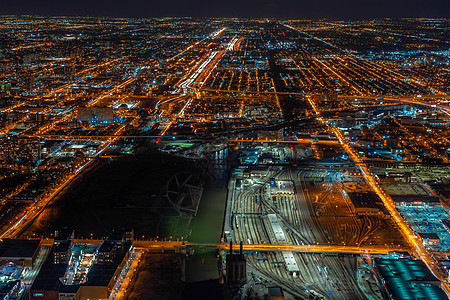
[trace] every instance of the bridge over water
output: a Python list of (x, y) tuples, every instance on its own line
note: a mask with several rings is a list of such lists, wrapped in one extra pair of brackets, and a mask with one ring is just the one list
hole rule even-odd
[[(243, 244), (243, 250), (247, 252), (266, 251), (287, 251), (309, 253), (337, 253), (360, 254), (364, 253), (379, 254), (389, 254), (390, 252), (407, 251), (409, 250), (397, 247), (375, 246), (366, 247), (348, 246), (326, 245), (301, 245), (279, 244)], [(177, 251), (177, 252), (190, 247), (199, 247), (214, 248), (220, 250), (229, 250), (230, 245), (227, 243), (199, 243), (184, 241), (158, 241), (136, 240), (132, 242), (134, 247), (158, 252), (171, 251)], [(95, 243), (100, 243), (104, 240), (80, 239), (75, 239), (73, 242), (82, 244)], [(40, 244), (48, 246), (53, 245), (53, 239), (42, 239)]]

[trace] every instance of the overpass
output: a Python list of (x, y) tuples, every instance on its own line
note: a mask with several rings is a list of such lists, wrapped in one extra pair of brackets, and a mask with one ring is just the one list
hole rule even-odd
[(260, 91), (238, 90), (230, 90), (220, 89), (202, 88), (188, 87), (188, 90), (196, 91), (201, 92), (212, 92), (219, 93), (232, 94), (237, 93), (235, 94), (250, 95), (289, 95), (300, 96), (304, 97), (306, 93), (302, 92), (288, 92), (266, 91)]
[[(450, 112), (450, 106), (446, 105), (444, 105), (434, 102), (429, 102), (421, 100), (409, 98), (401, 97), (396, 97), (370, 96), (338, 96), (338, 98), (343, 99), (349, 99), (347, 98), (355, 99), (353, 98), (364, 99), (374, 100), (389, 101), (398, 102), (412, 105), (416, 105), (425, 106), (433, 108), (441, 109), (443, 112), (448, 113)], [(449, 99), (450, 96), (446, 95), (440, 95), (439, 98), (442, 98)]]
[(96, 136), (84, 135), (67, 135), (45, 134), (24, 134), (23, 137), (32, 138), (37, 138), (55, 140), (85, 140), (89, 141), (100, 140), (107, 140), (112, 138), (119, 139), (157, 139), (161, 142), (168, 141), (174, 142), (173, 141), (179, 142), (184, 141), (201, 141), (203, 140), (195, 139), (192, 140), (188, 139), (173, 139), (176, 137), (174, 136), (146, 135), (100, 135)]
[(304, 138), (300, 138), (302, 139), (294, 140), (281, 140), (275, 139), (271, 140), (267, 139), (237, 139), (225, 140), (226, 142), (251, 143), (266, 143), (287, 144), (314, 144), (335, 145), (339, 145), (339, 141), (335, 139), (324, 139)]
[(24, 137), (33, 138), (37, 138), (53, 140), (66, 140), (89, 141), (97, 141), (107, 140), (112, 138), (117, 139), (154, 139), (161, 143), (170, 142), (170, 143), (177, 142), (205, 142), (210, 141), (227, 142), (236, 143), (240, 142), (245, 143), (247, 142), (252, 143), (273, 143), (296, 144), (313, 144), (338, 145), (339, 141), (335, 139), (325, 139), (303, 138), (296, 140), (281, 140), (275, 139), (271, 140), (267, 139), (226, 139), (222, 140), (220, 139), (216, 140), (212, 139), (197, 139), (199, 138), (191, 139), (181, 138), (174, 136), (165, 136), (143, 135), (101, 135), (97, 136), (75, 135), (61, 135), (45, 134), (39, 135), (23, 135)]
[[(323, 245), (301, 245), (279, 244), (243, 244), (243, 250), (248, 252), (265, 251), (286, 251), (308, 253), (324, 253), (361, 254), (365, 253), (378, 254), (389, 254), (390, 252), (401, 251), (409, 251), (406, 249), (396, 247), (374, 246), (365, 247), (351, 246)], [(135, 240), (132, 245), (137, 248), (160, 252), (172, 250), (181, 250), (190, 247), (203, 247), (221, 250), (229, 250), (229, 243), (199, 243), (184, 241), (161, 241)], [(93, 244), (103, 242), (103, 240), (85, 239), (75, 239), (74, 242), (78, 244)], [(53, 239), (41, 239), (41, 245), (50, 246), (53, 244)]]

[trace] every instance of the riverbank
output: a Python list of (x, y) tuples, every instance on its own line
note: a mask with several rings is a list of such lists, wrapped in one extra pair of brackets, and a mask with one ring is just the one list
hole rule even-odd
[(162, 194), (167, 193), (166, 186), (175, 180), (174, 175), (180, 177), (190, 175), (191, 185), (202, 185), (202, 172), (192, 160), (172, 156), (156, 151), (150, 151), (144, 154), (120, 159), (112, 162), (78, 180), (77, 184), (58, 199), (50, 204), (22, 235), (22, 237), (33, 236), (50, 236), (57, 227), (74, 227), (77, 237), (88, 237), (101, 238), (109, 234), (112, 229), (119, 227), (130, 227), (134, 229), (137, 238), (175, 238), (187, 237), (189, 223), (192, 216), (191, 212), (175, 208), (163, 198)]

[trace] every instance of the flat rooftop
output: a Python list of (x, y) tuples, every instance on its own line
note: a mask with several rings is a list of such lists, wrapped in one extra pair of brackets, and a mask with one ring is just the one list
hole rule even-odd
[(424, 185), (423, 184), (411, 183), (386, 183), (388, 184), (383, 184), (383, 188), (388, 194), (393, 195), (408, 195), (427, 196), (432, 195), (431, 191)]
[(90, 286), (107, 286), (111, 280), (116, 270), (117, 270), (118, 264), (112, 263), (108, 263), (110, 264), (94, 264), (90, 270), (88, 274), (88, 281), (83, 285)]
[(429, 203), (432, 204), (439, 204), (440, 202), (439, 198), (437, 197), (429, 187), (423, 184), (413, 183), (392, 183), (388, 184), (381, 184), (386, 193), (390, 195), (393, 201), (398, 203), (403, 202)]
[(283, 251), (282, 254), (287, 268), (289, 272), (297, 272), (297, 274), (300, 270), (294, 257), (293, 252), (289, 251)]
[(381, 199), (379, 197), (375, 192), (368, 191), (366, 192), (347, 192), (348, 195), (351, 201), (355, 208), (371, 208), (376, 209), (383, 210), (384, 206)]
[(436, 234), (440, 240), (440, 247), (432, 247), (434, 251), (450, 251), (450, 233), (445, 225), (442, 221), (445, 220), (450, 219), (450, 216), (440, 205), (406, 206), (401, 205), (397, 207), (398, 210), (410, 225), (416, 234), (422, 235), (428, 233)]
[(423, 262), (419, 260), (407, 259), (387, 259), (375, 258), (375, 265), (385, 280), (387, 289), (394, 299), (409, 300), (423, 299), (432, 300), (438, 300), (447, 299), (445, 292), (439, 287), (440, 283), (438, 279), (434, 277)]
[(127, 242), (124, 246), (123, 250), (118, 252), (116, 257), (112, 263), (97, 263), (92, 266), (87, 275), (88, 281), (82, 285), (91, 286), (107, 286), (113, 277), (115, 272), (125, 257), (131, 244)]
[(278, 217), (274, 214), (269, 214), (267, 215), (272, 228), (273, 232), (278, 243), (282, 244), (286, 244), (287, 242), (287, 240), (282, 227), (280, 223), (279, 222)]
[(35, 254), (38, 250), (40, 245), (40, 240), (13, 239), (3, 239), (0, 243), (0, 259), (31, 259)]
[(53, 257), (54, 253), (55, 252), (51, 251), (48, 256), (32, 285), (31, 291), (41, 291), (45, 290), (49, 291), (58, 291), (61, 286), (63, 285), (59, 279), (60, 277), (64, 276), (65, 272), (67, 268), (67, 264), (53, 264)]
[(284, 297), (283, 291), (282, 291), (281, 287), (270, 287), (269, 286), (268, 291), (269, 296), (276, 297)]

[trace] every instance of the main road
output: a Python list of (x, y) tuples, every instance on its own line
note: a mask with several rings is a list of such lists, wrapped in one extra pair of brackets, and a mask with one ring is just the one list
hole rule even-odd
[[(324, 245), (302, 245), (280, 244), (249, 244), (243, 243), (243, 251), (249, 252), (264, 251), (287, 251), (309, 253), (338, 253), (359, 254), (363, 253), (382, 254), (386, 254), (397, 251), (404, 251), (405, 249), (393, 247), (375, 246), (369, 247), (346, 246)], [(221, 250), (230, 250), (230, 243), (201, 243), (185, 241), (173, 241), (143, 240), (134, 240), (132, 244), (136, 248), (140, 248), (150, 250), (164, 250), (183, 249), (187, 247), (204, 247), (215, 248)], [(90, 244), (102, 242), (102, 240), (88, 239), (75, 239), (73, 243), (80, 244)], [(41, 239), (41, 245), (46, 246), (53, 245), (54, 239)], [(239, 244), (233, 243), (233, 249), (237, 251), (239, 248)]]

